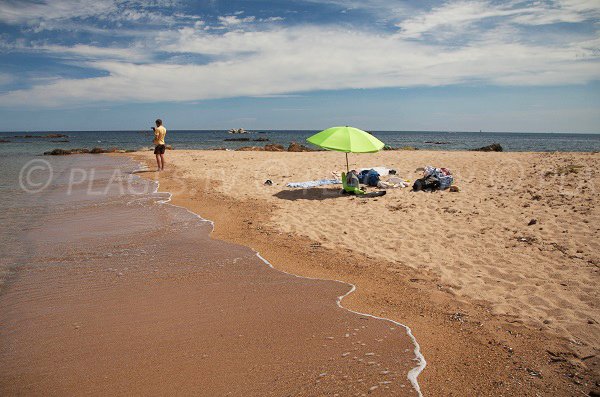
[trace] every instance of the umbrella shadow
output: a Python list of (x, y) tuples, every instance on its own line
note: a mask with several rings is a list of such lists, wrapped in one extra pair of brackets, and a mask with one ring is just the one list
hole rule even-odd
[(299, 189), (283, 190), (276, 193), (273, 196), (280, 199), (293, 201), (298, 200), (320, 200), (333, 199), (342, 197), (346, 197), (342, 193), (342, 188), (308, 188), (306, 189)]

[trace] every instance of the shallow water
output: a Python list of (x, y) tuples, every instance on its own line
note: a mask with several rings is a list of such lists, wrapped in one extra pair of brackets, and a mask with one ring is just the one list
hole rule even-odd
[[(407, 375), (416, 365), (415, 346), (403, 326), (347, 311), (337, 306), (336, 299), (350, 291), (348, 284), (296, 277), (272, 269), (250, 249), (209, 238), (213, 225), (184, 209), (166, 204), (168, 194), (156, 192), (156, 183), (139, 178), (133, 173), (138, 166), (129, 160), (93, 155), (83, 155), (48, 159), (52, 172), (36, 169), (24, 185), (17, 180), (2, 181), (2, 222), (3, 280), (0, 295), (0, 394), (172, 394), (231, 395), (349, 395), (368, 393), (417, 395)], [(32, 158), (16, 158), (9, 166), (17, 169)], [(48, 186), (38, 192), (30, 192), (44, 185), (49, 178)]]

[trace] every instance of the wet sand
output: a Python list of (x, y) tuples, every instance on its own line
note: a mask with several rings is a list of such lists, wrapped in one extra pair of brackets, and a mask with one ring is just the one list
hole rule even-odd
[[(0, 291), (0, 390), (2, 395), (159, 395), (172, 394), (217, 396), (222, 395), (418, 395), (407, 375), (416, 365), (415, 346), (405, 329), (395, 323), (353, 313), (338, 306), (337, 299), (351, 291), (349, 284), (296, 277), (271, 268), (249, 248), (210, 238), (212, 226), (184, 209), (157, 202), (168, 197), (160, 194), (129, 196), (114, 194), (87, 203), (84, 186), (78, 186), (69, 203), (56, 206), (29, 228), (21, 243), (27, 247), (28, 261), (19, 264)], [(62, 186), (51, 192), (60, 202)]]
[[(406, 190), (390, 191), (384, 198), (368, 201), (338, 196), (338, 186), (304, 190), (287, 189), (284, 183), (331, 177), (331, 171), (346, 168), (340, 153), (292, 153), (193, 151), (169, 151), (170, 171), (156, 176), (164, 188), (174, 192), (174, 202), (216, 221), (214, 236), (256, 248), (277, 267), (296, 274), (344, 280), (357, 285), (358, 291), (344, 301), (350, 308), (391, 318), (410, 325), (421, 345), (429, 365), (419, 378), (425, 395), (582, 395), (598, 388), (598, 311), (597, 268), (598, 218), (596, 169), (599, 161), (597, 154), (553, 153), (395, 152), (351, 156), (354, 166), (387, 165), (398, 170), (401, 177), (415, 179), (416, 168), (429, 164), (449, 167), (455, 172), (461, 193), (412, 194)], [(428, 241), (435, 236), (440, 237), (434, 253)], [(153, 162), (151, 154), (138, 154), (136, 158)], [(273, 179), (275, 186), (263, 186), (265, 179)], [(350, 211), (354, 217), (339, 217), (343, 211)], [(526, 226), (535, 217), (537, 225)]]

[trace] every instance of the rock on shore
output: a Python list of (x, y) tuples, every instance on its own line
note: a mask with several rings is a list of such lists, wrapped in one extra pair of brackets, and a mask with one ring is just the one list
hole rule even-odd
[[(285, 146), (278, 144), (268, 144), (263, 147), (253, 146), (247, 146), (236, 149), (236, 151), (265, 151), (278, 152), (282, 152), (286, 151)], [(313, 150), (303, 145), (299, 144), (295, 142), (292, 142), (287, 149), (288, 152), (309, 152), (313, 151)]]
[(493, 143), (493, 144), (476, 149), (473, 149), (473, 151), (493, 152), (502, 152), (503, 150), (502, 146), (501, 145), (497, 143)]

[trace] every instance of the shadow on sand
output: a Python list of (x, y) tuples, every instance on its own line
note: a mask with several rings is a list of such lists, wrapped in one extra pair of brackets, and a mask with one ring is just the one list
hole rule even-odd
[(281, 199), (294, 201), (297, 200), (318, 200), (333, 199), (342, 197), (346, 197), (341, 192), (341, 188), (310, 188), (306, 189), (283, 190), (273, 195)]

